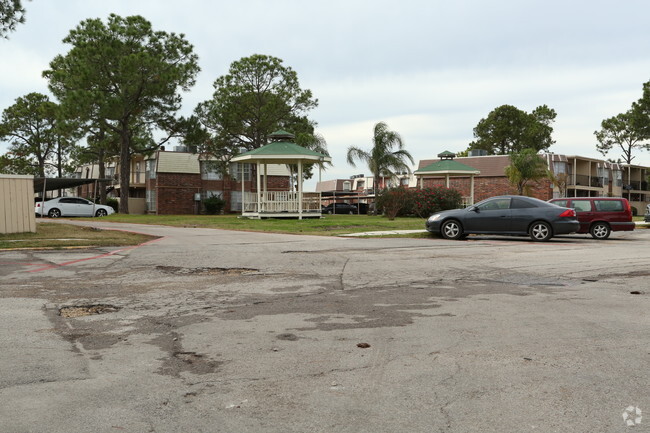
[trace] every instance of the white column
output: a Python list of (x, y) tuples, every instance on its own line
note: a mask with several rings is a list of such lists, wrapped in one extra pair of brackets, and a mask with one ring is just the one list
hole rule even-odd
[(475, 186), (474, 181), (474, 176), (475, 175), (471, 174), (471, 182), (470, 191), (471, 189), (470, 195), (471, 205), (473, 205), (475, 200), (474, 197), (474, 190)]
[(260, 172), (261, 166), (260, 162), (258, 161), (256, 166), (257, 166), (256, 174), (257, 194), (257, 210), (258, 214), (261, 213), (261, 176)]
[(267, 164), (265, 160), (264, 165), (264, 178), (263, 193), (262, 198), (263, 196), (264, 208), (265, 212), (266, 210), (266, 206), (268, 198), (268, 193), (267, 195), (268, 188), (267, 177), (268, 179), (267, 172)]
[(242, 217), (244, 213), (244, 198), (245, 194), (244, 181), (244, 165), (243, 163), (239, 163), (241, 179), (241, 205)]
[(299, 213), (299, 217), (300, 221), (302, 219), (303, 207), (303, 181), (302, 164), (302, 160), (298, 160), (298, 174), (299, 178), (298, 183), (298, 199)]

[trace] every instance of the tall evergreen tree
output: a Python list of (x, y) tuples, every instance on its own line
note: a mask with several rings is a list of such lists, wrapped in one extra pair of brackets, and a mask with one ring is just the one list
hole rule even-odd
[(130, 158), (133, 153), (135, 138), (155, 129), (171, 134), (177, 133), (181, 125), (175, 115), (181, 104), (180, 90), (188, 90), (194, 83), (199, 69), (197, 56), (193, 52), (193, 48), (182, 35), (153, 30), (151, 23), (140, 16), (120, 17), (111, 13), (106, 24), (99, 19), (86, 19), (65, 38), (64, 42), (73, 46), (67, 54), (57, 56), (50, 64), (50, 69), (44, 72), (44, 76), (49, 79), (50, 90), (58, 97), (68, 114), (119, 136), (120, 184), (120, 213), (128, 213), (128, 203), (130, 179)]

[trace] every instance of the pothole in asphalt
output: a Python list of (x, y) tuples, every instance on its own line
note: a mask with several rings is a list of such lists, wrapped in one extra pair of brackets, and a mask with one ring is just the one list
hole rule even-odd
[(119, 311), (119, 307), (111, 305), (105, 304), (97, 304), (93, 305), (70, 306), (59, 308), (59, 315), (63, 317), (70, 318), (102, 314), (115, 312)]
[(294, 335), (296, 334), (288, 333), (284, 333), (276, 336), (277, 339), (280, 340), (290, 341), (294, 341), (298, 340), (298, 336)]
[(180, 275), (230, 275), (234, 276), (255, 274), (259, 272), (259, 269), (247, 268), (232, 268), (210, 267), (187, 268), (170, 266), (157, 266), (156, 269), (169, 274)]

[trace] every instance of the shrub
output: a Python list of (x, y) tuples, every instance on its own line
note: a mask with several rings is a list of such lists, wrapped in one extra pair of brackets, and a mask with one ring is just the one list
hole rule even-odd
[(212, 215), (219, 214), (225, 206), (225, 201), (218, 195), (211, 195), (211, 196), (203, 200), (203, 203), (206, 213)]
[(381, 191), (376, 199), (377, 208), (382, 210), (389, 220), (394, 220), (396, 216), (403, 216), (405, 210), (410, 208), (411, 206), (409, 202), (410, 198), (410, 194), (408, 188), (401, 186), (396, 188), (388, 188)]
[(107, 198), (106, 201), (106, 205), (112, 207), (115, 212), (118, 213), (119, 209), (119, 203), (117, 199), (113, 198)]
[(413, 206), (412, 213), (420, 217), (426, 218), (431, 215), (442, 210), (455, 209), (459, 208), (462, 203), (462, 196), (457, 190), (441, 186), (435, 186), (428, 188), (412, 190), (413, 198)]
[(402, 186), (395, 188), (385, 189), (379, 195), (377, 199), (377, 205), (384, 213), (391, 220), (398, 216), (418, 216), (422, 218), (426, 218), (432, 214), (443, 210), (460, 208), (462, 201), (462, 196), (457, 190), (441, 186), (419, 189), (411, 189)]

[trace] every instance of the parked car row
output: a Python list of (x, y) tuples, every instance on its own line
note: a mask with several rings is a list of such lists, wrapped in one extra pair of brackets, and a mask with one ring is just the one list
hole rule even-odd
[[(612, 231), (629, 231), (634, 230), (635, 225), (632, 219), (632, 209), (626, 198), (582, 197), (553, 199), (546, 202), (535, 198), (520, 196), (497, 196), (482, 201), (465, 209), (451, 210), (439, 212), (429, 217), (426, 223), (426, 229), (447, 239), (462, 239), (472, 234), (528, 235), (535, 241), (545, 241), (556, 235), (576, 233), (590, 233), (593, 238), (603, 240), (608, 238)], [(645, 219), (650, 220), (650, 204)]]
[(51, 218), (68, 217), (103, 217), (114, 213), (114, 209), (109, 206), (97, 204), (83, 198), (77, 197), (60, 197), (43, 201), (35, 202), (35, 214), (38, 216), (47, 216)]

